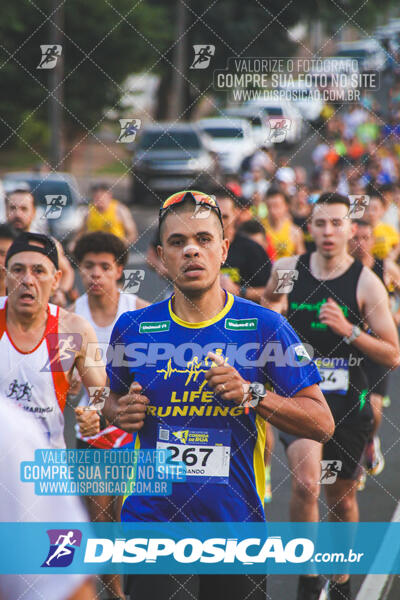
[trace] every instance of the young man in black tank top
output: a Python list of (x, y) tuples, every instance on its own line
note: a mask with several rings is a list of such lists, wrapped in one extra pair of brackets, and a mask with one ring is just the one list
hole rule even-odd
[[(319, 521), (318, 499), (324, 475), (321, 471), (321, 458), (337, 467), (337, 480), (325, 487), (330, 521), (358, 521), (358, 506), (356, 496), (357, 482), (360, 459), (372, 428), (372, 413), (368, 396), (368, 382), (362, 367), (363, 355), (369, 356), (389, 369), (397, 368), (400, 358), (397, 332), (389, 308), (387, 293), (383, 285), (371, 271), (349, 255), (347, 249), (348, 240), (352, 237), (355, 227), (349, 215), (349, 199), (336, 193), (324, 193), (314, 205), (309, 228), (316, 244), (316, 252), (282, 259), (276, 262), (265, 292), (265, 303), (271, 308), (286, 309), (288, 319), (303, 341), (311, 345), (315, 357), (320, 359), (320, 371), (324, 381), (320, 384), (335, 419), (336, 427), (334, 437), (325, 445), (292, 436), (280, 436), (286, 447), (292, 479), (291, 520), (296, 521)], [(301, 577), (299, 581), (298, 600), (317, 600), (324, 583), (323, 577)], [(345, 600), (351, 598), (349, 576), (337, 574), (330, 583), (330, 600)], [(283, 275), (288, 271), (296, 271), (291, 286), (286, 286), (281, 292)], [(363, 326), (368, 327), (375, 335), (362, 331)]]
[[(400, 268), (391, 258), (378, 259), (373, 256), (372, 251), (374, 244), (373, 229), (369, 222), (362, 220), (355, 220), (356, 227), (354, 235), (349, 242), (349, 251), (352, 256), (374, 272), (384, 284), (389, 293), (390, 303), (396, 325), (400, 324), (400, 307), (394, 313), (394, 294), (400, 292)], [(381, 451), (379, 437), (376, 435), (382, 419), (382, 412), (383, 400), (387, 393), (389, 373), (385, 366), (378, 364), (367, 357), (364, 366), (368, 377), (371, 406), (374, 414), (374, 424), (372, 433), (365, 450), (365, 465), (369, 474), (376, 476), (383, 470), (385, 462), (384, 457)]]

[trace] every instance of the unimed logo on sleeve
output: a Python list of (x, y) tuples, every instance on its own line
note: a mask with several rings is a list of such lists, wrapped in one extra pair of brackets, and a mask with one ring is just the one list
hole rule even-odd
[(225, 329), (240, 331), (244, 331), (255, 330), (257, 329), (258, 322), (258, 318), (243, 319), (239, 319), (225, 318)]
[(170, 327), (170, 321), (161, 321), (159, 322), (141, 322), (139, 326), (139, 333), (153, 333), (164, 332), (169, 331)]

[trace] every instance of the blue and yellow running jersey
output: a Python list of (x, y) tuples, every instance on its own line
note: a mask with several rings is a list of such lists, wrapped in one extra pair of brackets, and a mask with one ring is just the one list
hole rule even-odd
[(260, 382), (281, 395), (290, 397), (305, 387), (321, 381), (318, 372), (294, 330), (282, 316), (245, 299), (226, 294), (226, 305), (213, 319), (197, 323), (184, 322), (173, 312), (171, 299), (134, 311), (124, 313), (116, 323), (110, 341), (111, 346), (107, 371), (112, 391), (121, 395), (127, 393), (133, 380), (139, 382), (150, 402), (144, 425), (137, 435), (135, 448), (169, 448), (178, 461), (185, 461), (184, 450), (187, 458), (186, 482), (172, 483), (173, 489), (171, 496), (130, 496), (125, 499), (121, 517), (123, 521), (189, 521), (224, 522), (261, 521), (265, 519), (263, 504), (265, 481), (264, 457), (265, 435), (265, 420), (251, 408), (249, 414), (234, 402), (221, 399), (206, 383), (205, 374), (212, 365), (207, 355), (209, 351), (219, 353), (249, 382)]

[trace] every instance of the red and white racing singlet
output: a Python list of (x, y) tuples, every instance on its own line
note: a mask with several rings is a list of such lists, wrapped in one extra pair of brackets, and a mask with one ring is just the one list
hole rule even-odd
[(6, 297), (1, 297), (0, 302), (0, 354), (1, 358), (0, 379), (0, 394), (3, 394), (37, 419), (47, 438), (51, 448), (65, 448), (64, 434), (64, 418), (63, 413), (69, 386), (67, 376), (63, 369), (63, 365), (59, 359), (58, 337), (59, 317), (59, 306), (48, 304), (47, 311), (48, 317), (44, 335), (35, 348), (28, 352), (20, 351), (13, 341), (7, 329), (6, 318)]

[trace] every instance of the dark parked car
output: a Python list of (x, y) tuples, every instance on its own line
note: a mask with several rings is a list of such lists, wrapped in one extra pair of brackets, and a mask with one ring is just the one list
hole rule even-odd
[(145, 127), (141, 133), (135, 148), (132, 171), (134, 180), (133, 191), (133, 198), (135, 202), (142, 202), (151, 198), (159, 204), (170, 193), (183, 189), (203, 189), (211, 184), (215, 184), (218, 177), (218, 162), (215, 154), (210, 150), (208, 137), (191, 124), (172, 124), (164, 123)]

